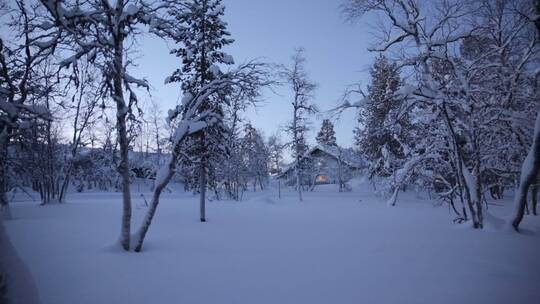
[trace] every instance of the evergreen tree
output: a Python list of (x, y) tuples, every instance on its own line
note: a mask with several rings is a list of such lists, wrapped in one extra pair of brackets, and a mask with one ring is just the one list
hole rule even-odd
[(337, 146), (335, 134), (334, 127), (332, 123), (329, 119), (324, 119), (320, 130), (316, 138), (317, 143), (325, 145)]
[[(220, 50), (225, 46), (233, 42), (227, 29), (227, 23), (222, 20), (224, 13), (224, 7), (219, 0), (192, 0), (187, 2), (186, 9), (176, 14), (178, 23), (187, 25), (178, 29), (179, 33), (177, 40), (183, 46), (171, 52), (182, 59), (182, 68), (177, 70), (168, 78), (166, 82), (180, 82), (182, 89), (187, 96), (194, 96), (210, 83), (219, 77), (222, 73), (218, 65), (222, 64), (229, 65), (234, 63), (232, 57)], [(191, 143), (185, 153), (189, 156), (190, 170), (188, 176), (192, 176), (191, 184), (198, 183), (199, 187), (201, 210), (200, 220), (205, 222), (205, 198), (207, 185), (216, 185), (219, 174), (215, 170), (227, 155), (228, 151), (226, 140), (228, 131), (224, 121), (224, 107), (227, 103), (227, 97), (221, 94), (211, 96), (198, 110), (199, 113), (212, 113), (205, 118), (209, 126), (203, 130), (192, 135)], [(209, 100), (213, 97), (217, 100)]]
[(176, 70), (167, 80), (167, 82), (181, 82), (182, 90), (186, 92), (196, 92), (211, 81), (222, 74), (217, 64), (224, 64), (229, 65), (234, 63), (233, 58), (220, 49), (234, 42), (234, 39), (229, 38), (230, 34), (227, 30), (227, 23), (222, 20), (225, 8), (221, 5), (221, 0), (190, 0), (187, 4), (187, 8), (176, 15), (179, 24), (187, 24), (179, 29), (180, 34), (177, 35), (177, 42), (184, 46), (173, 50), (170, 52), (182, 59), (182, 68)]
[(371, 78), (371, 83), (368, 88), (368, 96), (367, 101), (364, 107), (360, 109), (358, 121), (360, 126), (355, 129), (355, 142), (361, 154), (370, 162), (371, 168), (371, 174), (386, 176), (390, 175), (396, 167), (396, 160), (404, 158), (404, 148), (400, 139), (403, 131), (408, 125), (406, 118), (399, 114), (401, 106), (401, 100), (396, 97), (396, 93), (400, 87), (401, 83), (400, 77), (395, 63), (391, 63), (384, 55), (378, 57), (370, 70)]

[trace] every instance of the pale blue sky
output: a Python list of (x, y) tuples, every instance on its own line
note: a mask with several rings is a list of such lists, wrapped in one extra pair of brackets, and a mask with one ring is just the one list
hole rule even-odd
[[(323, 112), (336, 105), (346, 86), (359, 80), (365, 85), (369, 79), (367, 70), (375, 55), (366, 50), (372, 38), (370, 34), (371, 27), (365, 21), (353, 25), (343, 20), (339, 6), (343, 1), (337, 0), (224, 0), (226, 20), (235, 43), (224, 50), (234, 56), (237, 63), (260, 57), (273, 63), (288, 64), (295, 48), (302, 47), (306, 49), (307, 69), (312, 80), (318, 83), (319, 87), (315, 94), (315, 102)], [(152, 95), (159, 103), (164, 112), (175, 105), (179, 95), (179, 88), (176, 84), (163, 85), (163, 79), (179, 65), (178, 59), (168, 54), (167, 47), (163, 42), (153, 38), (147, 38), (141, 41), (142, 49), (139, 55), (139, 66), (136, 76), (145, 76), (153, 86)], [(268, 92), (265, 96), (266, 101), (256, 109), (246, 113), (246, 117), (267, 136), (273, 134), (289, 121), (291, 116), (290, 93), (286, 88), (278, 89), (279, 95)], [(349, 110), (342, 115), (339, 121), (335, 121), (338, 144), (351, 147), (353, 135), (352, 131), (356, 125), (354, 110)], [(325, 116), (324, 112), (312, 119), (312, 131), (309, 139), (313, 144), (316, 131), (320, 128), (321, 119)]]

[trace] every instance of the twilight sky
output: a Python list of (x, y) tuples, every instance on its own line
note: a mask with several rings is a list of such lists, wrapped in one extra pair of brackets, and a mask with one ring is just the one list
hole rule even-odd
[[(347, 85), (360, 81), (365, 85), (369, 79), (367, 71), (374, 55), (366, 50), (371, 40), (371, 28), (365, 20), (354, 24), (346, 23), (340, 11), (341, 0), (223, 0), (226, 7), (225, 19), (229, 24), (229, 31), (236, 42), (224, 49), (235, 58), (236, 64), (255, 58), (262, 58), (266, 61), (282, 64), (288, 64), (295, 48), (302, 47), (306, 50), (307, 68), (310, 78), (320, 86), (315, 93), (315, 102), (322, 112), (312, 119), (312, 130), (308, 140), (313, 144), (315, 135), (320, 127), (321, 121), (326, 115), (325, 111), (335, 106)], [(160, 105), (164, 112), (175, 105), (179, 97), (179, 85), (172, 84), (164, 85), (162, 80), (180, 65), (178, 59), (168, 53), (168, 46), (163, 42), (153, 38), (146, 38), (140, 41), (142, 49), (138, 58), (139, 67), (133, 76), (146, 77), (153, 87), (151, 95)], [(245, 117), (268, 136), (283, 128), (292, 114), (290, 102), (291, 92), (285, 88), (278, 88), (277, 94), (269, 92), (265, 93), (265, 102), (256, 109), (247, 112)], [(335, 122), (338, 144), (351, 147), (353, 135), (352, 130), (356, 126), (354, 110), (349, 109)], [(284, 141), (287, 135), (282, 134)]]

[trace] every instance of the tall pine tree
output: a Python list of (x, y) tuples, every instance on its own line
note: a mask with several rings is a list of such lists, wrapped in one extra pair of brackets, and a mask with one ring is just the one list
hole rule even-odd
[(335, 134), (334, 127), (332, 123), (329, 119), (324, 119), (320, 130), (316, 138), (317, 143), (325, 145), (336, 146), (337, 146)]
[(391, 63), (383, 54), (376, 59), (370, 70), (371, 78), (371, 83), (368, 88), (368, 96), (366, 104), (360, 111), (358, 120), (359, 125), (355, 130), (355, 142), (361, 154), (367, 159), (370, 164), (371, 170), (371, 175), (389, 176), (396, 169), (396, 160), (404, 158), (404, 147), (401, 139), (403, 132), (407, 127), (408, 123), (406, 116), (400, 115), (401, 100), (395, 96), (401, 85), (401, 80), (395, 63)]
[[(180, 82), (184, 95), (191, 96), (196, 95), (206, 86), (222, 74), (219, 65), (229, 65), (234, 63), (233, 57), (220, 50), (225, 46), (235, 41), (229, 38), (230, 34), (227, 30), (227, 23), (222, 20), (224, 13), (224, 7), (219, 0), (189, 0), (186, 9), (176, 14), (178, 23), (187, 25), (179, 28), (178, 42), (183, 46), (171, 52), (182, 59), (182, 68), (177, 70), (168, 78), (166, 82)], [(200, 113), (211, 113), (206, 120), (210, 126), (193, 135), (190, 146), (186, 152), (190, 159), (191, 167), (190, 175), (197, 181), (191, 181), (199, 184), (200, 202), (200, 218), (202, 222), (206, 221), (205, 211), (206, 189), (208, 184), (215, 186), (217, 175), (214, 169), (221, 160), (227, 155), (228, 151), (225, 140), (227, 136), (227, 130), (224, 120), (224, 112), (223, 108), (227, 102), (226, 96), (214, 96), (209, 98), (215, 98), (219, 100), (209, 100), (198, 109)]]

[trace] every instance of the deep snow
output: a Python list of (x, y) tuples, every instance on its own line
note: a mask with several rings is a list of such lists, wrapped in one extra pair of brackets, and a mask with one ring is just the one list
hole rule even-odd
[[(242, 202), (212, 201), (207, 205), (208, 223), (199, 223), (197, 198), (188, 193), (165, 193), (141, 253), (124, 252), (114, 243), (120, 231), (121, 193), (90, 193), (70, 194), (67, 204), (42, 207), (22, 196), (12, 205), (14, 220), (3, 223), (14, 246), (34, 277), (43, 304), (103, 303), (416, 303), (540, 303), (540, 217), (527, 216), (523, 224), (524, 233), (520, 234), (507, 230), (500, 218), (507, 218), (512, 210), (510, 193), (505, 200), (490, 205), (488, 227), (481, 231), (472, 230), (468, 224), (455, 225), (447, 207), (436, 207), (432, 202), (413, 193), (400, 194), (397, 206), (389, 207), (366, 186), (355, 185), (353, 192), (339, 193), (334, 186), (325, 186), (304, 194), (304, 202), (298, 202), (294, 191), (287, 190), (279, 200), (275, 189), (247, 194)], [(139, 193), (134, 193), (134, 217), (132, 230), (136, 229), (146, 209)]]

